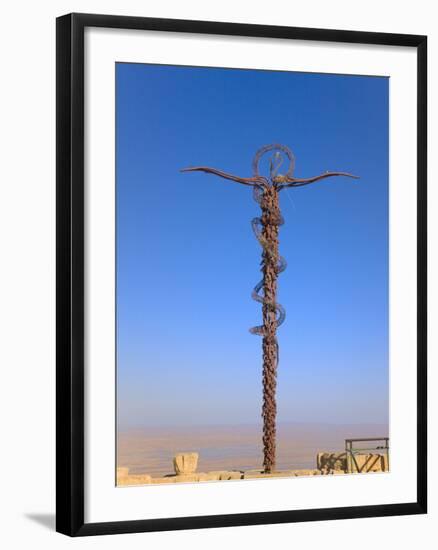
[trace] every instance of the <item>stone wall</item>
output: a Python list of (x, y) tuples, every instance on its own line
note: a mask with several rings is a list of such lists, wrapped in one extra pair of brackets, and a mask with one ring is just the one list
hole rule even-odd
[(316, 469), (294, 469), (277, 471), (266, 475), (262, 470), (249, 470), (245, 471), (233, 470), (229, 471), (224, 470), (205, 472), (196, 472), (198, 460), (198, 453), (180, 453), (173, 458), (174, 473), (161, 477), (153, 478), (149, 475), (135, 475), (129, 474), (129, 468), (123, 467), (117, 468), (117, 486), (124, 486), (188, 482), (225, 481), (231, 480), (282, 477), (290, 477), (355, 473), (385, 472), (389, 470), (387, 454), (372, 453), (364, 454), (355, 454), (353, 458), (345, 452), (338, 453), (330, 452), (321, 452), (316, 455)]

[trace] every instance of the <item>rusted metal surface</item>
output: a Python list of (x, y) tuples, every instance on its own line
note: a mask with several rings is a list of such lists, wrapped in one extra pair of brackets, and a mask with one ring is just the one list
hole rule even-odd
[(256, 199), (259, 203), (262, 211), (262, 216), (253, 220), (252, 225), (254, 232), (262, 247), (262, 280), (254, 287), (252, 298), (262, 304), (262, 310), (263, 324), (250, 329), (251, 333), (262, 336), (263, 370), (263, 403), (262, 407), (263, 429), (264, 466), (265, 472), (271, 472), (275, 467), (276, 417), (277, 410), (276, 401), (276, 394), (278, 354), (277, 328), (284, 322), (285, 316), (284, 308), (277, 301), (277, 275), (286, 268), (286, 262), (279, 254), (279, 226), (283, 224), (283, 219), (280, 212), (278, 193), (274, 186), (266, 186), (261, 193), (255, 193)]
[[(225, 179), (253, 187), (254, 198), (261, 207), (261, 216), (252, 220), (253, 231), (262, 248), (262, 261), (261, 266), (262, 278), (253, 289), (252, 298), (262, 305), (262, 318), (263, 324), (250, 329), (251, 333), (262, 336), (263, 374), (263, 404), (262, 408), (263, 430), (264, 471), (268, 473), (275, 470), (276, 458), (276, 416), (277, 410), (276, 399), (277, 369), (279, 361), (279, 347), (277, 337), (277, 329), (285, 320), (285, 310), (277, 301), (277, 277), (286, 267), (286, 261), (279, 253), (279, 227), (284, 223), (279, 204), (279, 193), (283, 188), (300, 187), (333, 176), (345, 176), (355, 178), (357, 177), (343, 172), (329, 172), (307, 179), (298, 179), (293, 177), (295, 162), (294, 156), (288, 147), (278, 144), (272, 144), (263, 147), (257, 151), (253, 161), (253, 176), (244, 178), (212, 168), (203, 166), (185, 168), (182, 172), (199, 171), (219, 176)], [(270, 151), (274, 151), (270, 161), (270, 178), (259, 175), (259, 166), (261, 158)], [(284, 161), (285, 156), (289, 164), (286, 174), (278, 174), (279, 170)]]

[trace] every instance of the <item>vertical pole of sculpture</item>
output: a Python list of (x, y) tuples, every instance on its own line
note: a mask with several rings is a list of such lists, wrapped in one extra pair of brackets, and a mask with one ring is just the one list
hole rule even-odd
[[(257, 217), (252, 220), (253, 231), (262, 248), (262, 279), (254, 288), (252, 295), (253, 299), (262, 304), (262, 325), (251, 328), (249, 332), (262, 336), (263, 368), (263, 403), (262, 407), (263, 429), (263, 464), (265, 473), (271, 473), (276, 467), (276, 415), (277, 411), (276, 398), (277, 370), (279, 359), (279, 348), (277, 338), (277, 329), (285, 319), (284, 309), (277, 301), (277, 277), (286, 267), (286, 262), (279, 252), (279, 228), (283, 223), (279, 205), (279, 193), (282, 189), (303, 186), (333, 176), (358, 177), (344, 172), (329, 172), (307, 179), (293, 178), (294, 164), (294, 156), (288, 147), (278, 144), (271, 144), (263, 147), (257, 151), (253, 161), (253, 176), (245, 178), (233, 175), (214, 168), (202, 166), (186, 168), (182, 172), (199, 171), (216, 175), (225, 179), (253, 187), (254, 197), (261, 207), (261, 217)], [(262, 156), (269, 151), (275, 151), (270, 161), (270, 178), (259, 175), (259, 162)], [(278, 174), (278, 170), (285, 157), (290, 161), (286, 175)]]
[(261, 201), (262, 213), (262, 228), (261, 240), (266, 243), (266, 248), (263, 252), (262, 270), (263, 274), (263, 292), (264, 302), (262, 307), (263, 319), (263, 341), (262, 345), (263, 353), (263, 405), (262, 409), (263, 427), (264, 466), (265, 472), (270, 472), (275, 469), (276, 457), (276, 416), (277, 412), (276, 395), (278, 352), (278, 346), (276, 334), (277, 330), (276, 300), (277, 296), (277, 282), (279, 255), (278, 251), (279, 245), (278, 237), (280, 213), (278, 192), (275, 187), (271, 186), (264, 190)]

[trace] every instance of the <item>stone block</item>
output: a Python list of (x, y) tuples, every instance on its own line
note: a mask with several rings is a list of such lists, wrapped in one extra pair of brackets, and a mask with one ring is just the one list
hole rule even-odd
[(248, 471), (243, 473), (243, 479), (258, 479), (256, 478), (265, 479), (283, 477), (290, 477), (290, 474), (288, 474), (284, 472), (277, 472), (265, 473), (261, 471), (256, 472), (252, 471)]
[(129, 475), (121, 477), (117, 479), (117, 485), (123, 486), (136, 485), (142, 485), (149, 484), (153, 481), (150, 475), (142, 474), (140, 475)]
[(222, 480), (231, 480), (240, 479), (243, 477), (242, 476), (241, 472), (235, 471), (228, 471), (220, 474), (219, 479)]
[(165, 484), (174, 483), (176, 479), (177, 476), (167, 476), (169, 477), (164, 477), (152, 478), (151, 483), (154, 484)]
[(192, 474), (196, 472), (198, 461), (199, 455), (195, 452), (190, 453), (180, 453), (175, 456), (173, 460), (174, 470), (177, 475), (184, 474)]
[(190, 473), (186, 474), (180, 474), (175, 476), (174, 478), (175, 482), (196, 482), (200, 480), (200, 475), (195, 473), (191, 474)]
[(128, 477), (129, 473), (129, 468), (127, 467), (118, 467), (116, 471), (116, 485), (118, 486), (124, 484), (123, 481)]
[(200, 473), (199, 476), (199, 480), (200, 482), (207, 481), (218, 481), (220, 478), (219, 474), (213, 472), (210, 472), (206, 473)]
[(261, 472), (257, 473), (252, 473), (244, 472), (243, 477), (243, 479), (250, 479), (263, 478), (267, 476)]

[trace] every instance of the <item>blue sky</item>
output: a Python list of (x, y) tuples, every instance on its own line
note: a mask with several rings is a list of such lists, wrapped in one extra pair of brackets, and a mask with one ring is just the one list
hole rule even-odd
[(387, 423), (388, 415), (388, 79), (374, 77), (126, 64), (116, 64), (117, 287), (117, 369), (119, 426), (259, 423), (262, 397), (261, 368), (261, 338), (250, 334), (249, 328), (261, 322), (261, 306), (250, 298), (252, 288), (260, 278), (260, 249), (249, 224), (259, 211), (250, 188), (202, 173), (182, 174), (179, 169), (193, 165), (207, 165), (243, 176), (250, 176), (253, 155), (262, 145), (278, 142), (290, 146), (296, 157), (295, 177), (309, 177), (325, 171), (347, 171), (359, 175), (361, 179), (334, 178), (279, 194), (285, 223), (280, 230), (280, 253), (287, 259), (288, 269), (279, 276), (279, 302), (286, 308), (286, 322), (279, 328), (280, 360), (278, 375), (278, 421), (346, 423)]

